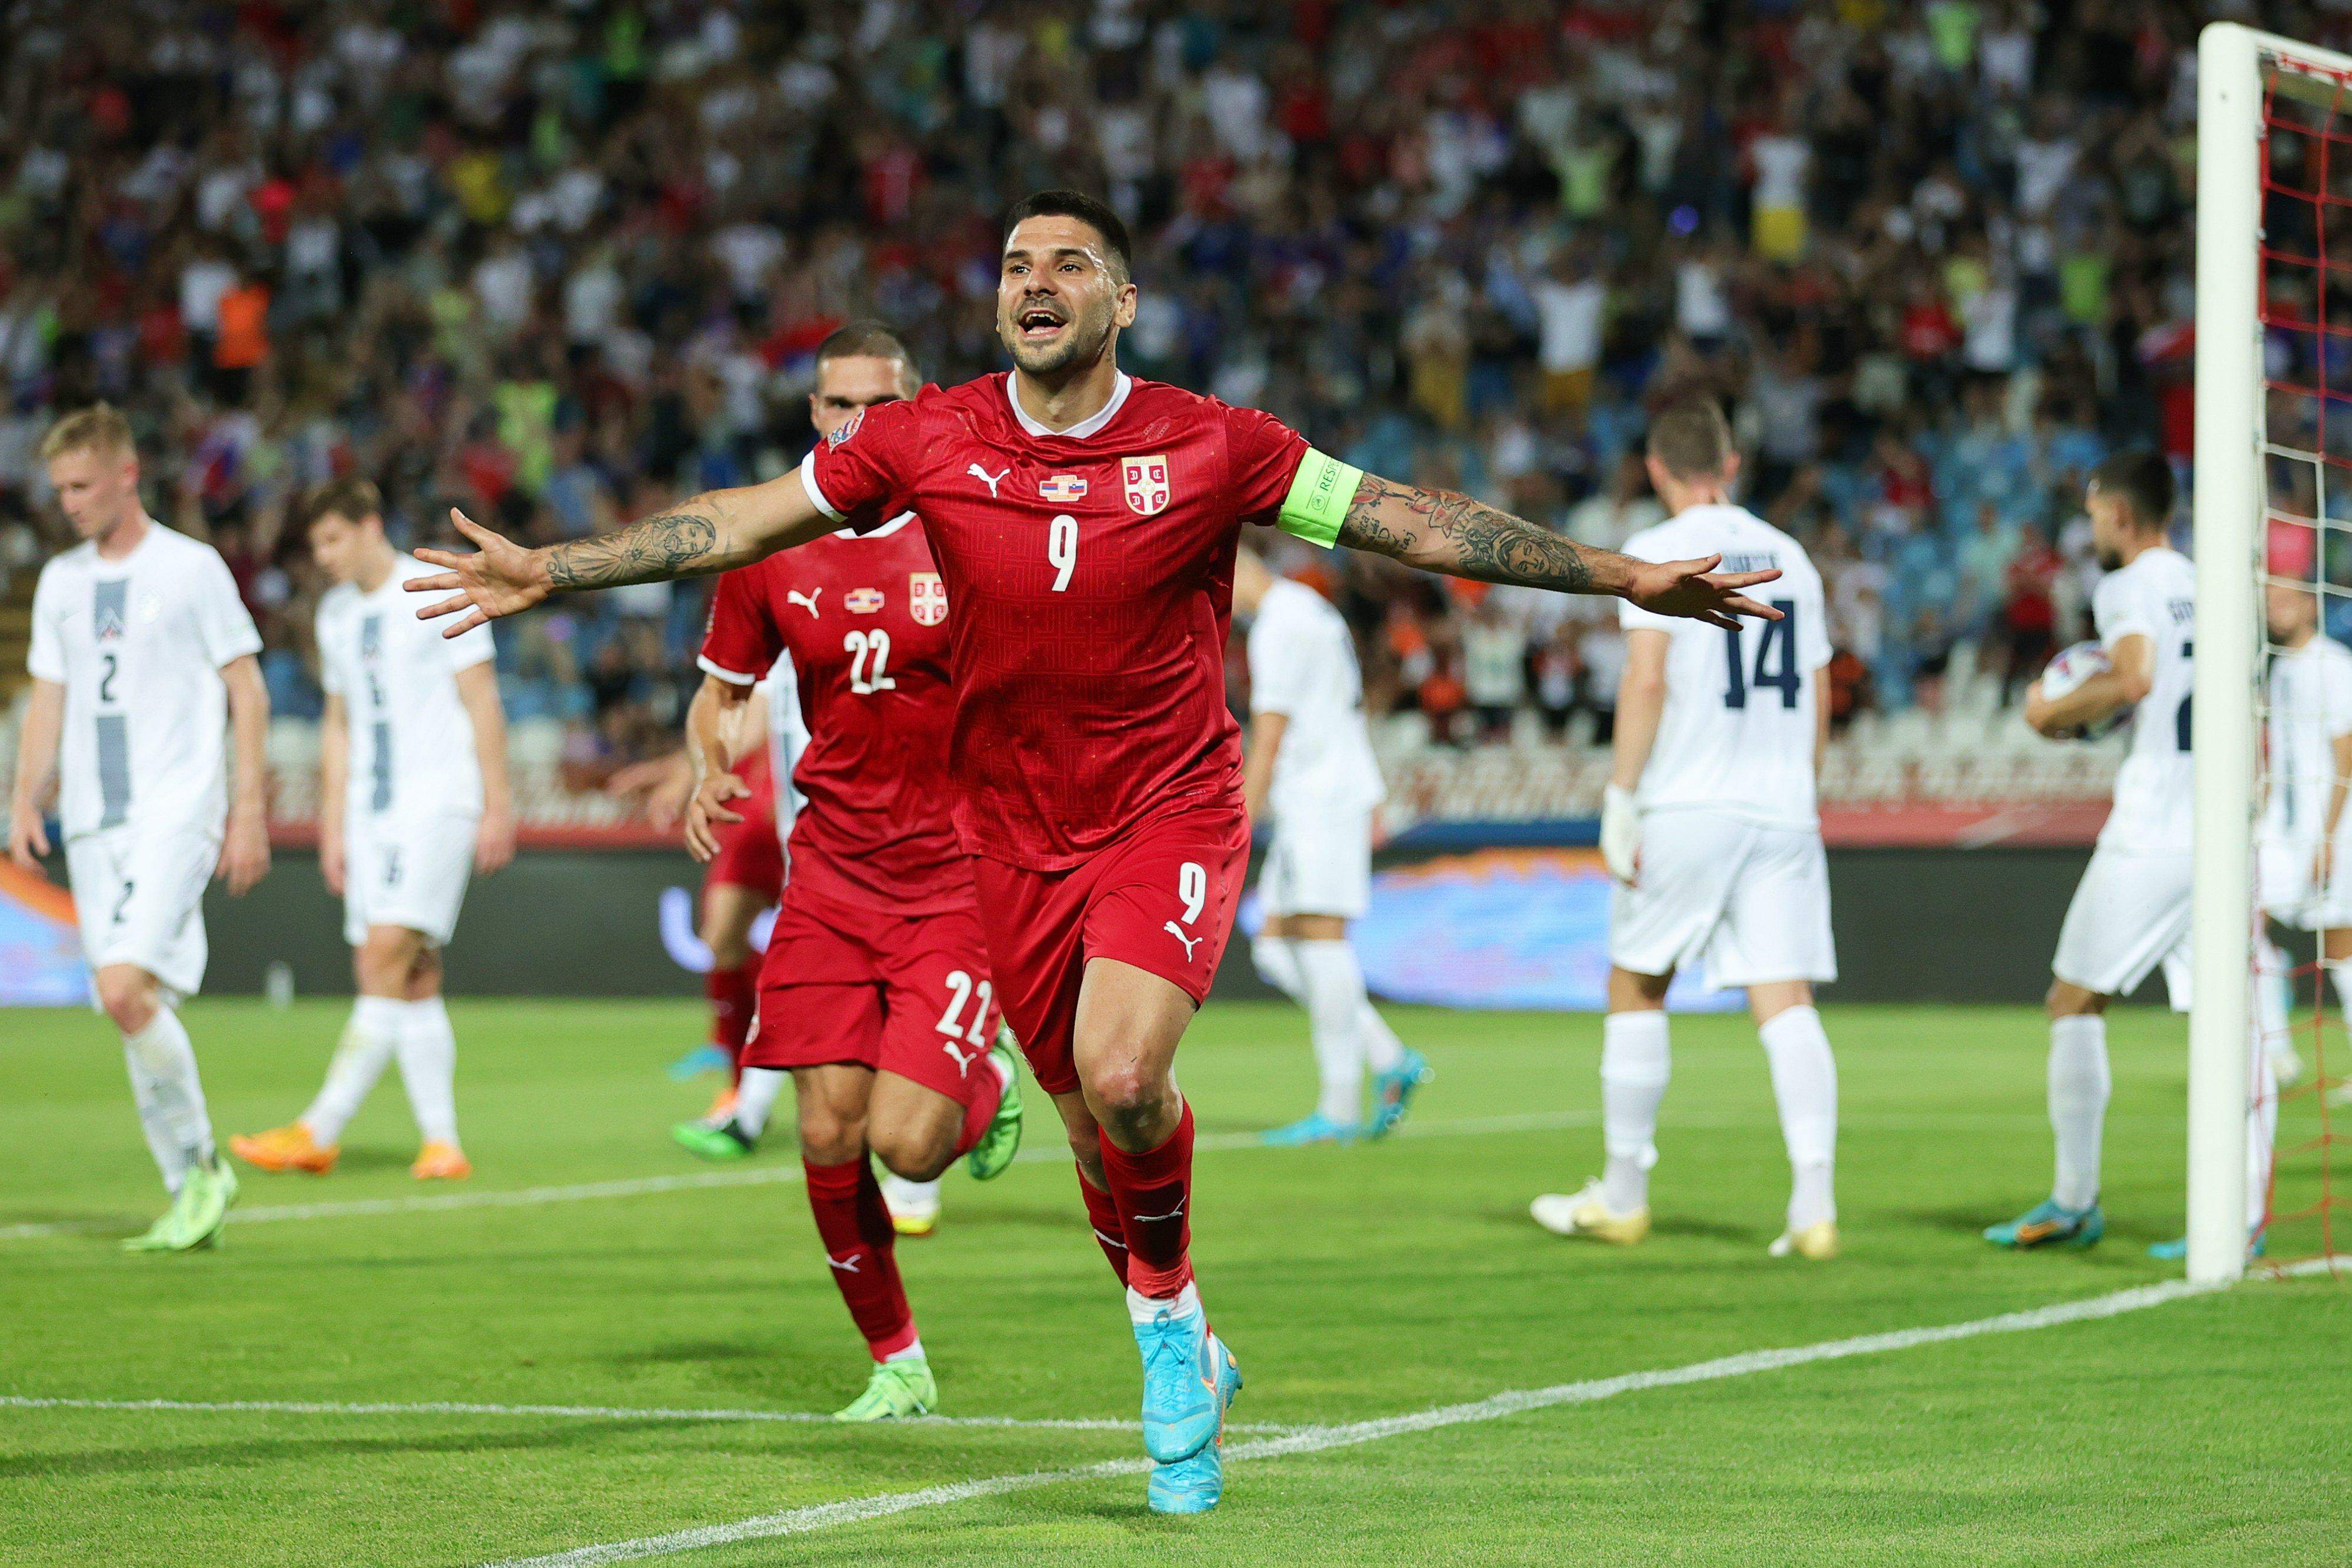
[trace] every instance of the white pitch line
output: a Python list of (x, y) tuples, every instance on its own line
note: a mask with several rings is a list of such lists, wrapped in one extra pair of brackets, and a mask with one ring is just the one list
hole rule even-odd
[[(697, 1189), (798, 1184), (804, 1179), (800, 1165), (793, 1163), (726, 1171), (682, 1173), (573, 1185), (450, 1192), (428, 1195), (247, 1207), (230, 1210), (226, 1222), (237, 1225), (469, 1209), (523, 1207), (635, 1197)], [(1397, 1136), (1452, 1136), (1563, 1128), (1596, 1123), (1593, 1113), (1570, 1112), (1505, 1115), (1408, 1124), (1397, 1129)], [(97, 1219), (28, 1223), (0, 1227), (0, 1241), (35, 1239), (111, 1228), (112, 1222)], [(1265, 1144), (1260, 1133), (1208, 1134), (1195, 1139), (1196, 1152), (1223, 1152), (1276, 1147)], [(1057, 1141), (1052, 1148), (1028, 1148), (1014, 1156), (1017, 1163), (1065, 1161), (1069, 1154)]]
[[(513, 1207), (639, 1197), (689, 1190), (798, 1184), (804, 1176), (795, 1163), (724, 1171), (690, 1172), (572, 1185), (506, 1189), (475, 1189), (436, 1194), (246, 1207), (230, 1210), (226, 1222), (239, 1225), (473, 1209)], [(1444, 1137), (1575, 1128), (1599, 1124), (1597, 1111), (1523, 1113), (1406, 1123), (1391, 1135), (1410, 1138)], [(1842, 1124), (1849, 1130), (1936, 1129), (2043, 1124), (2041, 1116), (1960, 1113), (1848, 1115)], [(0, 1243), (116, 1229), (119, 1222), (94, 1218), (0, 1225)], [(1203, 1134), (1195, 1141), (1198, 1153), (1274, 1148), (1257, 1132)], [(1683, 1118), (1668, 1124), (1673, 1128), (1699, 1129), (1766, 1125), (1754, 1118)], [(1054, 1147), (1027, 1149), (1015, 1156), (1016, 1163), (1053, 1162), (1068, 1157), (1057, 1142)]]
[[(2176, 1281), (1949, 1324), (1894, 1331), (1793, 1347), (1749, 1352), (1682, 1366), (1497, 1394), (1486, 1399), (1361, 1422), (1301, 1427), (1288, 1434), (1233, 1445), (1225, 1450), (1227, 1462), (1253, 1461), (1363, 1445), (1412, 1433), (1483, 1422), (1554, 1406), (1591, 1403), (1634, 1392), (1690, 1385), (1992, 1334), (2029, 1332), (2072, 1322), (2102, 1320), (2226, 1288)], [(490, 1564), (488, 1568), (583, 1568), (817, 1531), (873, 1519), (1067, 1482), (1140, 1474), (1150, 1468), (1146, 1459), (1129, 1458), (1051, 1470), (1019, 1472), (769, 1513), (729, 1523), (699, 1527)], [(2273, 1270), (2277, 1276), (2301, 1276), (2352, 1261), (2322, 1258)]]
[[(432, 1415), (716, 1423), (835, 1424), (830, 1413), (751, 1409), (643, 1407), (455, 1402), (347, 1402), (271, 1400), (113, 1399), (0, 1395), (0, 1408), (185, 1413), (260, 1413), (337, 1416)], [(1105, 1418), (1039, 1418), (929, 1416), (898, 1421), (893, 1426), (1093, 1431), (1131, 1433), (1139, 1430), (1137, 1421)], [(1228, 1429), (1285, 1436), (1301, 1430), (1295, 1425), (1265, 1424)]]

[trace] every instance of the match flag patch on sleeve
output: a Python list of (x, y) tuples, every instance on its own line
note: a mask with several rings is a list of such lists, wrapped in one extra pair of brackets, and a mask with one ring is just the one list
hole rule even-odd
[(1278, 514), (1277, 525), (1282, 530), (1327, 549), (1335, 545), (1344, 518), (1362, 477), (1362, 471), (1310, 447), (1302, 460)]

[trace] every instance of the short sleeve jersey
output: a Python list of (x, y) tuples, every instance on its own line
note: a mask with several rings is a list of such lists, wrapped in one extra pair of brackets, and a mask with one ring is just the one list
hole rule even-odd
[(1664, 712), (1636, 795), (1644, 811), (1701, 809), (1770, 826), (1805, 830), (1818, 826), (1815, 751), (1823, 670), (1831, 657), (1822, 580), (1806, 552), (1793, 538), (1738, 506), (1708, 505), (1691, 507), (1629, 539), (1625, 553), (1646, 561), (1664, 561), (1722, 554), (1724, 572), (1779, 570), (1782, 577), (1752, 591), (1783, 614), (1779, 621), (1744, 620), (1736, 631), (1659, 615), (1626, 602), (1619, 607), (1623, 629), (1664, 632), (1669, 636)]
[(2097, 840), (2101, 847), (2139, 852), (2187, 853), (2192, 846), (2194, 786), (2190, 738), (2194, 629), (2194, 570), (2188, 559), (2166, 546), (2145, 550), (2126, 566), (2105, 576), (2094, 591), (2094, 620), (2099, 641), (2110, 652), (2130, 635), (2146, 635), (2154, 648), (2149, 694), (2137, 706), (2127, 755), (2117, 774), (2113, 810)]
[(371, 592), (342, 583), (322, 597), (316, 619), (321, 686), (343, 704), (348, 738), (345, 808), (351, 821), (446, 813), (478, 815), (483, 808), (477, 737), (457, 688), (458, 672), (490, 661), (496, 653), (488, 624), (450, 638), (442, 637), (435, 622), (419, 620), (404, 582), (435, 569), (401, 555), (386, 580)]
[(748, 686), (787, 654), (809, 737), (790, 781), (803, 800), (787, 838), (793, 887), (835, 901), (916, 915), (969, 906), (973, 897), (971, 872), (949, 816), (948, 738), (953, 707), (948, 658), (950, 601), (919, 520), (908, 516), (862, 536), (841, 532), (728, 573), (719, 580), (699, 663), (714, 677)]
[(1002, 373), (866, 410), (821, 443), (799, 472), (814, 505), (860, 528), (911, 507), (920, 513), (956, 613), (950, 627), (957, 695), (951, 756), (957, 825), (971, 852), (1038, 871), (1076, 866), (1152, 815), (1197, 804), (1239, 804), (1240, 735), (1223, 699), (1223, 651), (1230, 629), (1232, 562), (1241, 524), (1276, 522), (1308, 446), (1273, 417), (1164, 384), (1121, 377), (1103, 411), (1066, 431), (1051, 432), (1014, 406), (1010, 377)]
[(2326, 827), (2327, 810), (2337, 777), (2333, 743), (2352, 733), (2352, 650), (2325, 635), (2315, 635), (2300, 648), (2278, 653), (2271, 662), (2267, 688), (2268, 788), (2264, 821), (2264, 832), (2294, 841), (2315, 842)]
[(86, 542), (48, 561), (37, 582), (27, 668), (33, 676), (65, 687), (60, 814), (68, 838), (122, 826), (222, 831), (227, 805), (225, 664), (260, 651), (261, 641), (225, 563), (210, 546), (152, 523), (137, 547), (121, 559), (107, 560)]
[(1385, 791), (1366, 726), (1360, 674), (1350, 631), (1339, 612), (1313, 588), (1280, 578), (1268, 586), (1251, 622), (1246, 644), (1253, 714), (1281, 713), (1286, 719), (1269, 788), (1268, 802), (1278, 823), (1329, 812), (1368, 811), (1384, 798)]

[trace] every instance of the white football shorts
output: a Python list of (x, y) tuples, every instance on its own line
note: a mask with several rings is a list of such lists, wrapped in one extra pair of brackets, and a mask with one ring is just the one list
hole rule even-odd
[(433, 812), (406, 817), (355, 815), (348, 821), (345, 832), (345, 935), (348, 945), (360, 946), (371, 926), (394, 926), (420, 932), (436, 947), (446, 946), (454, 932), (471, 873), (478, 818), (471, 813)]
[(2293, 927), (2313, 931), (2352, 927), (2352, 813), (2336, 834), (2333, 874), (2326, 889), (2315, 889), (2312, 883), (2317, 847), (2316, 837), (2264, 832), (2257, 843), (2256, 886), (2261, 909)]
[(137, 820), (68, 840), (66, 848), (68, 877), (86, 959), (93, 970), (110, 965), (134, 964), (179, 998), (199, 991), (209, 953), (202, 907), (205, 890), (218, 864), (223, 842), (220, 833), (182, 824), (144, 828)]
[(1612, 888), (1609, 951), (1612, 965), (1635, 974), (1656, 977), (1680, 971), (1704, 957), (1707, 984), (1718, 989), (1783, 981), (1829, 982), (1837, 977), (1825, 855), (1819, 830), (1765, 826), (1708, 810), (1690, 810), (1644, 813), (1636, 885)]
[(1369, 902), (1372, 826), (1370, 811), (1340, 811), (1288, 815), (1277, 818), (1274, 839), (1262, 866), (1257, 888), (1264, 914), (1273, 917), (1316, 914), (1357, 920), (1365, 915)]
[(2192, 858), (2189, 852), (2142, 852), (2100, 848), (2094, 852), (2065, 915), (2052, 967), (2054, 977), (2103, 996), (2122, 997), (2132, 992), (2162, 963), (2175, 1009), (2186, 1008), (2185, 987), (2174, 982), (2188, 974), (2193, 883)]

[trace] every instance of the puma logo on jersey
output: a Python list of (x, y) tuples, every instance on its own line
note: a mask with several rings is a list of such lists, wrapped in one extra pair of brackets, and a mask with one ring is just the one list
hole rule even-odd
[(1155, 1223), (1173, 1221), (1180, 1221), (1183, 1218), (1187, 1200), (1180, 1200), (1177, 1206), (1169, 1213), (1155, 1215), (1135, 1214), (1127, 1218), (1137, 1223)]
[(969, 1067), (986, 1054), (986, 1047), (974, 1047), (967, 1053), (954, 1041), (943, 1042), (942, 1048), (958, 1065), (960, 1077), (968, 1075)]
[(1192, 956), (1201, 937), (1197, 936), (1188, 937), (1173, 920), (1165, 923), (1163, 928), (1184, 945), (1189, 960)]
[(823, 591), (821, 586), (805, 595), (795, 590), (787, 592), (788, 602), (800, 604), (806, 609), (813, 618), (817, 617), (819, 613), (817, 601)]
[(991, 475), (975, 461), (968, 465), (968, 474), (980, 479), (987, 485), (992, 498), (997, 497), (999, 485), (1010, 471), (1009, 465), (1005, 470)]
[(856, 1253), (853, 1253), (841, 1258), (835, 1258), (828, 1255), (828, 1263), (835, 1270), (853, 1274), (860, 1272)]

